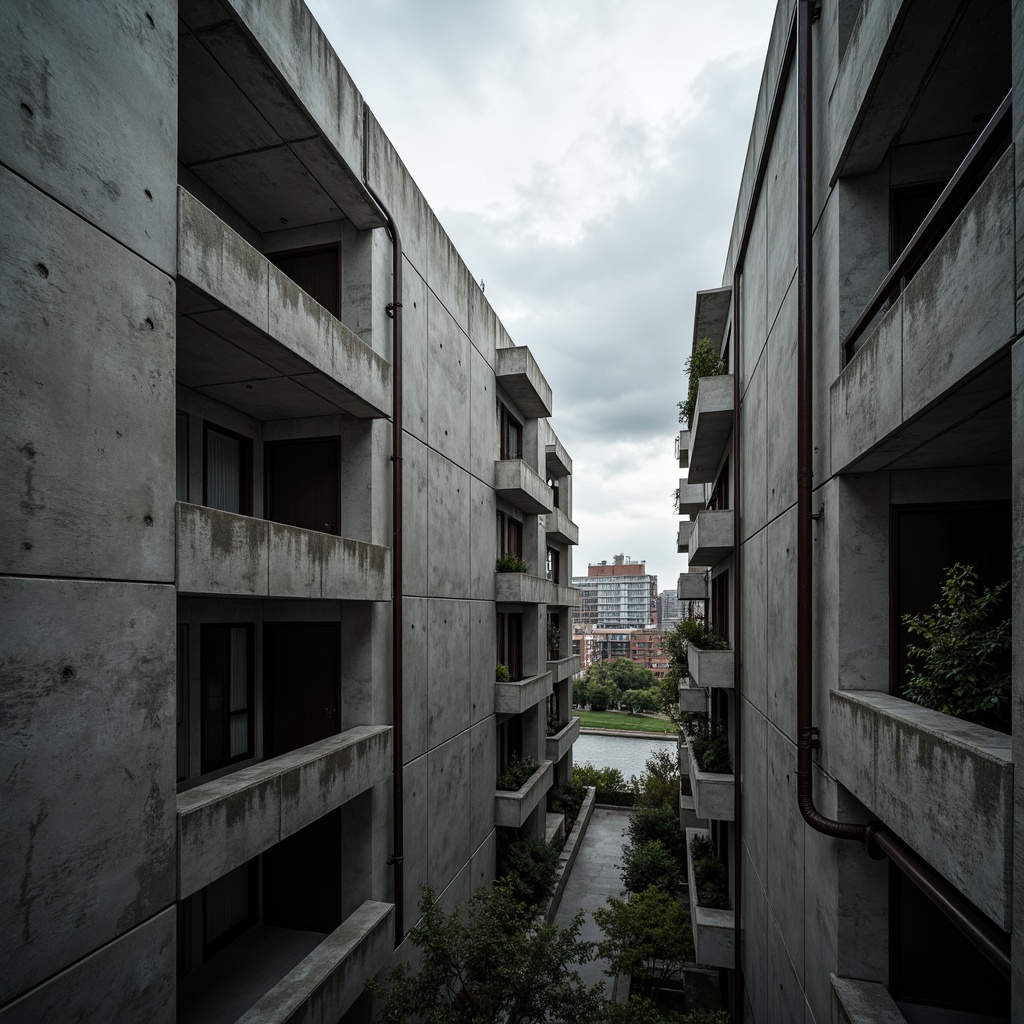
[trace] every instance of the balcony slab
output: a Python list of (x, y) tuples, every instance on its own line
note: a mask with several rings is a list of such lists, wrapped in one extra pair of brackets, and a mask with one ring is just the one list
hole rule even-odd
[(574, 677), (581, 670), (579, 669), (580, 659), (579, 655), (572, 655), (567, 657), (547, 662), (547, 669), (552, 677), (552, 683), (556, 684), (566, 679)]
[(538, 515), (550, 513), (554, 508), (552, 490), (543, 478), (538, 474), (522, 459), (509, 459), (495, 461), (495, 490), (498, 496), (502, 498), (524, 513)]
[(578, 545), (578, 526), (574, 523), (560, 509), (556, 508), (546, 516), (545, 530), (548, 537), (559, 543), (570, 545)]
[(552, 407), (552, 390), (539, 368), (529, 348), (525, 346), (498, 348), (495, 354), (495, 372), (496, 382), (512, 400), (524, 416), (531, 418), (550, 417)]
[(692, 484), (714, 483), (731, 437), (733, 417), (733, 382), (731, 374), (701, 378), (698, 385), (698, 395), (691, 425), (688, 474), (688, 481)]
[(495, 682), (495, 712), (507, 714), (521, 714), (545, 700), (550, 693), (552, 684), (550, 673), (544, 673), (514, 682)]
[(676, 506), (676, 515), (688, 515), (692, 517), (705, 508), (707, 503), (704, 485), (689, 482), (682, 478), (679, 482), (679, 491)]

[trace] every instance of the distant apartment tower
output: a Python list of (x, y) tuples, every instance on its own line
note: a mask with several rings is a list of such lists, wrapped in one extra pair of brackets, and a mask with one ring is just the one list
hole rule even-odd
[(676, 590), (664, 590), (659, 593), (657, 600), (657, 622), (661, 628), (666, 629), (678, 624), (686, 615), (686, 609), (684, 602), (680, 601)]
[(614, 556), (611, 564), (605, 561), (588, 565), (588, 574), (584, 577), (573, 577), (572, 585), (580, 590), (580, 603), (574, 613), (574, 622), (605, 629), (628, 629), (646, 627), (657, 623), (657, 576), (647, 574), (645, 562), (634, 562), (622, 554)]

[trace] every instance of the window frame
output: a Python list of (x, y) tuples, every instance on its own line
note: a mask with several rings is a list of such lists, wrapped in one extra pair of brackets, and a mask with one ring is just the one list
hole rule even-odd
[[(199, 703), (200, 733), (200, 774), (205, 775), (232, 765), (251, 760), (256, 756), (255, 637), (255, 623), (222, 622), (210, 623), (200, 623), (200, 699)], [(232, 718), (243, 711), (232, 712), (230, 708), (230, 695), (222, 729), (223, 748), (228, 751), (227, 756), (212, 761), (207, 759), (207, 738), (208, 734), (207, 709), (207, 679), (205, 669), (206, 640), (214, 630), (228, 630), (230, 658), (230, 629), (245, 629), (247, 658), (246, 701), (244, 713), (248, 715), (247, 742), (244, 753), (230, 756), (231, 724)]]
[(215, 432), (240, 442), (239, 461), (239, 473), (240, 511), (232, 514), (253, 516), (253, 446), (252, 439), (215, 423), (204, 421), (203, 440), (203, 506), (212, 507), (209, 503), (209, 433)]

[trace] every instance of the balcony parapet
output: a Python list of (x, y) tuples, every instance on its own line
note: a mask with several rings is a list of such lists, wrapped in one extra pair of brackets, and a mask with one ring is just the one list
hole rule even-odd
[(842, 978), (830, 972), (830, 978), (833, 994), (834, 1020), (839, 1024), (906, 1024), (906, 1020), (887, 990), (880, 983), (854, 979)]
[(579, 717), (572, 717), (564, 728), (556, 734), (546, 737), (545, 746), (545, 757), (553, 763), (558, 763), (572, 748), (579, 736), (581, 721)]
[(691, 914), (691, 924), (695, 949), (695, 961), (699, 964), (711, 967), (730, 968), (735, 965), (734, 952), (735, 920), (733, 911), (701, 907), (697, 901), (697, 890), (692, 859), (689, 855), (690, 840), (698, 836), (710, 839), (710, 833), (704, 829), (686, 828), (687, 859), (687, 876)]
[(178, 187), (178, 277), (192, 287), (180, 289), (177, 370), (178, 382), (262, 420), (345, 413), (365, 419), (390, 416), (392, 397), (391, 365), (185, 189)]
[[(712, 773), (701, 770), (691, 752), (689, 767), (689, 774), (697, 817), (711, 820), (734, 821), (734, 791), (735, 777), (733, 773)], [(687, 736), (687, 745), (691, 746), (691, 740)]]
[(556, 507), (547, 515), (545, 527), (547, 536), (559, 543), (574, 545), (578, 545), (578, 526), (570, 520), (568, 516)]
[(176, 509), (177, 585), (179, 593), (260, 597), (321, 599), (355, 601), (389, 601), (391, 596), (391, 553), (390, 548), (178, 501)]
[(678, 497), (676, 503), (676, 514), (694, 516), (705, 508), (707, 503), (704, 484), (691, 483), (681, 478), (679, 484)]
[(698, 393), (690, 431), (688, 478), (689, 484), (701, 484), (714, 482), (730, 441), (733, 417), (733, 379), (731, 374), (700, 378), (698, 385)]
[(734, 509), (725, 510), (706, 510), (698, 513), (693, 522), (693, 526), (689, 541), (689, 565), (697, 567), (713, 567), (722, 561), (732, 553), (734, 545)]
[(1004, 930), (1011, 930), (1014, 791), (1011, 737), (877, 691), (831, 691), (831, 757), (834, 776), (946, 879)]
[(675, 440), (675, 455), (678, 461), (679, 468), (687, 469), (689, 462), (690, 430), (680, 430), (678, 436)]
[(551, 433), (550, 439), (545, 446), (545, 466), (547, 476), (551, 478), (567, 477), (572, 475), (572, 460), (560, 440)]
[(688, 681), (678, 683), (679, 701), (679, 709), (681, 714), (686, 714), (702, 712), (707, 712), (708, 704), (708, 694), (704, 688), (693, 685)]
[(390, 964), (393, 951), (394, 905), (386, 903), (366, 901), (354, 911), (304, 959), (261, 998), (238, 1020), (237, 1024), (286, 1024), (297, 1021), (339, 1021), (364, 990), (366, 978), (373, 977)]
[(537, 473), (522, 459), (509, 459), (495, 461), (495, 490), (498, 496), (502, 498), (524, 513), (537, 515), (550, 513), (554, 507), (552, 490), (541, 476)]
[(677, 581), (677, 600), (706, 600), (708, 596), (707, 578), (703, 570), (699, 572), (685, 572), (680, 574)]
[(555, 607), (576, 607), (579, 603), (579, 592), (576, 588), (559, 585), (545, 578), (526, 573), (507, 573), (495, 572), (495, 599), (498, 603), (519, 604), (544, 604)]
[(707, 650), (698, 648), (692, 644), (688, 644), (687, 661), (689, 674), (695, 686), (715, 688), (732, 688), (734, 684), (735, 651), (731, 650)]
[(575, 676), (580, 670), (579, 664), (580, 660), (580, 655), (572, 655), (555, 660), (549, 660), (547, 663), (547, 669), (551, 675), (553, 684), (556, 684), (564, 680)]
[(495, 825), (516, 828), (521, 827), (529, 816), (541, 802), (552, 783), (553, 773), (553, 763), (549, 760), (545, 760), (518, 791), (495, 791)]
[(361, 726), (200, 785), (177, 796), (178, 867), (178, 899), (190, 895), (390, 776), (392, 733), (391, 726)]
[(497, 349), (495, 355), (495, 372), (496, 382), (512, 400), (525, 417), (542, 418), (551, 416), (552, 400), (552, 389), (544, 377), (529, 348), (524, 345)]
[(552, 681), (550, 673), (546, 672), (517, 681), (495, 682), (495, 712), (507, 714), (521, 714), (545, 700), (551, 691)]
[(688, 552), (689, 548), (690, 540), (694, 524), (692, 521), (681, 521), (678, 526), (677, 531), (677, 553), (683, 554)]

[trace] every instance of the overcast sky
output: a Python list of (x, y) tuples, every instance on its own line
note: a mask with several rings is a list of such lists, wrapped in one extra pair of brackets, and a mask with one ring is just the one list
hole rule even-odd
[(574, 461), (574, 519), (581, 533), (573, 558), (575, 575), (585, 575), (587, 565), (623, 552), (659, 575), (659, 589), (673, 588), (686, 559), (676, 553), (671, 495), (682, 473), (672, 459), (678, 401), (685, 396), (684, 362), (691, 346), (695, 291), (720, 286), (736, 200), (776, 0), (340, 0), (306, 0), (350, 74), (477, 280), (516, 344), (529, 345), (554, 391), (553, 427)]

